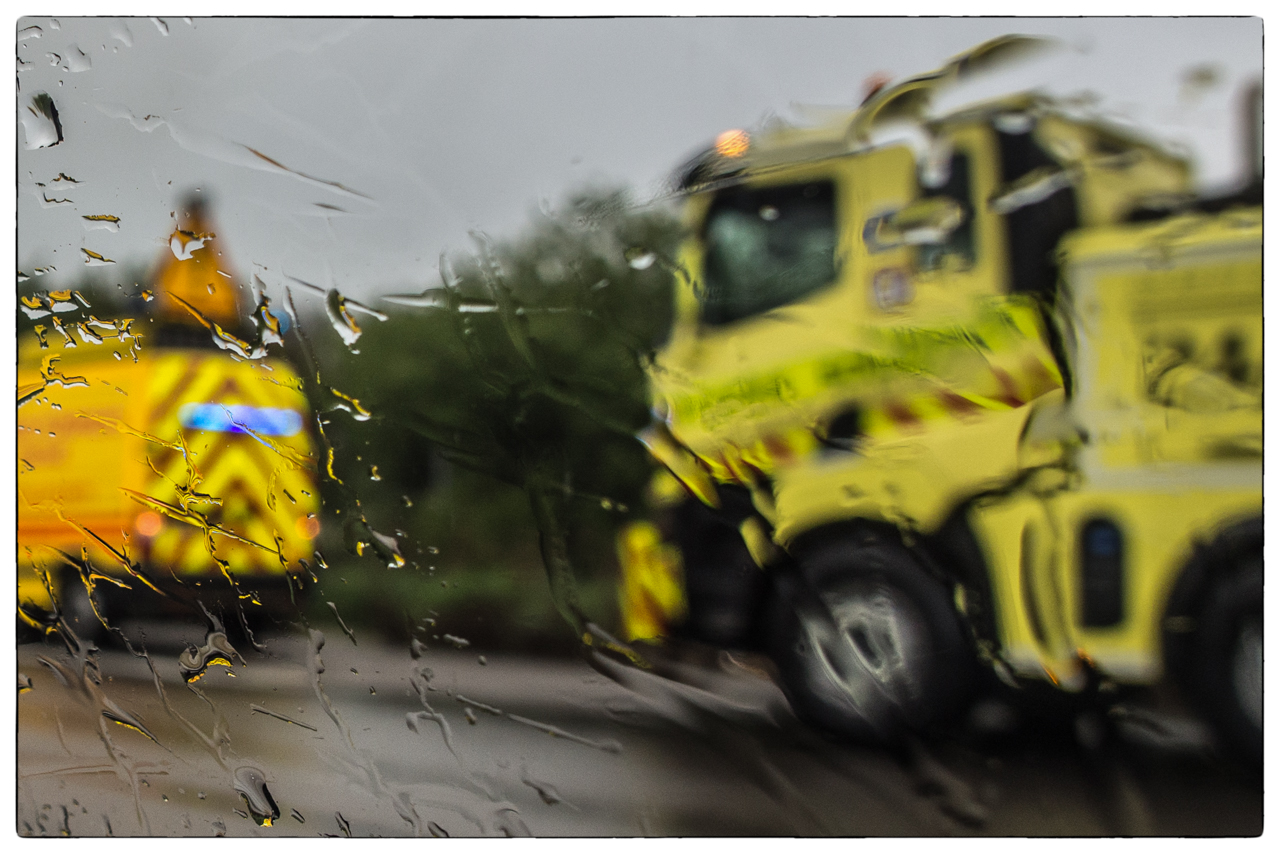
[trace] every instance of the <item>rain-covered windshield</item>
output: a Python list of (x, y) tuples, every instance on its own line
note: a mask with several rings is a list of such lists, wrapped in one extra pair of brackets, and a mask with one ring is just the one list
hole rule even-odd
[(703, 322), (714, 325), (723, 324), (791, 303), (833, 282), (836, 275), (835, 256), (837, 227), (834, 183), (814, 182), (808, 184), (760, 189), (737, 188), (717, 194), (703, 227), (705, 287), (702, 314)]
[[(16, 260), (12, 358), (11, 629), (14, 833), (20, 837), (1243, 836), (1262, 831), (1261, 154), (1260, 19), (499, 18), (27, 17), (15, 22)], [(690, 198), (677, 173), (718, 138), (744, 143), (708, 166)], [(867, 223), (883, 223), (884, 249), (866, 243)]]

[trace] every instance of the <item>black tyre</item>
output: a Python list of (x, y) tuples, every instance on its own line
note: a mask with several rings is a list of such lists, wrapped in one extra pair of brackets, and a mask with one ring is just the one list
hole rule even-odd
[(1263, 575), (1262, 560), (1260, 554), (1242, 561), (1237, 570), (1211, 588), (1200, 616), (1194, 643), (1191, 674), (1197, 700), (1204, 714), (1214, 726), (1225, 750), (1233, 757), (1253, 766), (1260, 766), (1262, 761)]
[(94, 602), (91, 602), (89, 593), (78, 573), (68, 572), (63, 575), (59, 597), (59, 603), (62, 618), (75, 634), (83, 641), (98, 644), (105, 639), (106, 632), (94, 609), (95, 603), (105, 619), (109, 619), (101, 593), (95, 590)]
[(844, 542), (818, 550), (802, 559), (799, 570), (781, 577), (769, 622), (770, 648), (786, 692), (798, 716), (823, 729), (859, 740), (893, 742), (906, 731), (924, 729), (955, 715), (974, 682), (975, 662), (972, 649), (945, 585), (929, 575), (907, 549), (894, 542), (872, 539), (860, 543)]
[(684, 580), (689, 612), (681, 631), (688, 637), (717, 647), (743, 648), (751, 645), (752, 632), (765, 591), (766, 577), (753, 560), (733, 519), (744, 518), (751, 512), (750, 498), (746, 493), (726, 491), (724, 512), (714, 511), (693, 499), (679, 507), (671, 523), (673, 538), (680, 548), (684, 567)]

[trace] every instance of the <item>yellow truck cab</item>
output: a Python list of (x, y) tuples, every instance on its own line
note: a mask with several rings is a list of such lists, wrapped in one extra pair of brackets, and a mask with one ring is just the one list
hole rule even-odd
[[(1203, 614), (1198, 608), (1261, 610), (1261, 209), (1193, 210), (1189, 164), (1132, 134), (1075, 116), (1044, 97), (1020, 94), (932, 120), (922, 117), (929, 91), (954, 79), (971, 59), (1021, 44), (1011, 36), (982, 46), (941, 69), (874, 94), (848, 120), (823, 128), (727, 132), (683, 170), (688, 238), (679, 258), (674, 327), (650, 374), (656, 422), (640, 436), (664, 467), (651, 489), (662, 512), (625, 530), (619, 540), (623, 628), (632, 639), (680, 633), (720, 645), (759, 648), (771, 654), (796, 712), (831, 731), (882, 738), (944, 719), (962, 703), (978, 661), (1008, 679), (1039, 679), (1076, 692), (1101, 680), (1146, 684), (1162, 679), (1174, 658), (1189, 684), (1236, 665), (1246, 686), (1231, 695), (1260, 716), (1260, 653), (1249, 617)], [(877, 133), (893, 121), (916, 132), (915, 145), (877, 143)]]
[(174, 237), (142, 299), (149, 301), (144, 316), (104, 321), (92, 316), (88, 297), (71, 291), (25, 296), (22, 304), (36, 323), (31, 340), (20, 341), (18, 381), (18, 615), (33, 628), (49, 630), (60, 613), (84, 637), (97, 637), (121, 615), (172, 612), (200, 616), (202, 607), (224, 610), (231, 621), (283, 613), (294, 595), (290, 579), (301, 559), (309, 559), (319, 528), (311, 418), (301, 380), (285, 360), (265, 356), (266, 343), (281, 342), (279, 319), (258, 306), (259, 340), (255, 345), (237, 338), (242, 299), (198, 207)]

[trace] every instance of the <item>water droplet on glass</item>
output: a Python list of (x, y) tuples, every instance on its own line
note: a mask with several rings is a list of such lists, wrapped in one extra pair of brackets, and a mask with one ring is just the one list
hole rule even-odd
[(127, 47), (133, 47), (133, 39), (131, 31), (123, 21), (114, 21), (107, 31), (111, 37), (121, 42)]
[(207, 633), (204, 644), (198, 648), (191, 644), (179, 655), (178, 664), (183, 680), (189, 683), (199, 680), (210, 666), (221, 665), (229, 668), (233, 666), (233, 660), (238, 660), (242, 666), (246, 664), (230, 643), (220, 622), (215, 618), (211, 618), (211, 627)]
[(166, 22), (157, 17), (151, 17), (150, 19), (155, 25), (159, 31), (163, 36), (167, 36), (169, 33), (169, 28)]
[(623, 255), (631, 268), (637, 270), (644, 270), (649, 268), (656, 260), (656, 254), (651, 251), (640, 248), (634, 247), (627, 250)]
[(388, 316), (351, 299), (345, 297), (336, 289), (330, 289), (325, 295), (326, 312), (332, 326), (342, 339), (344, 344), (354, 353), (359, 353), (352, 347), (364, 333), (354, 318), (352, 312), (360, 312), (371, 316), (380, 321), (386, 321)]
[(464, 707), (464, 717), (469, 725), (475, 725), (477, 722), (477, 718), (471, 707)]
[(370, 467), (369, 472), (369, 477), (371, 481), (381, 481), (382, 478), (378, 472), (376, 465)]
[(303, 815), (296, 808), (291, 810), (290, 814), (293, 819), (300, 823), (305, 823), (305, 819)]
[(280, 812), (266, 785), (265, 777), (261, 771), (251, 766), (243, 766), (236, 770), (233, 777), (235, 791), (240, 794), (253, 820), (260, 826), (271, 826), (274, 820), (279, 817)]
[(48, 298), (48, 303), (53, 312), (64, 313), (78, 311), (82, 308), (91, 307), (87, 301), (78, 291), (62, 290), (49, 293)]
[(113, 215), (103, 215), (85, 215), (81, 217), (85, 222), (85, 230), (95, 230), (102, 229), (113, 232), (119, 232), (119, 218)]
[(336, 401), (328, 411), (342, 410), (350, 413), (354, 420), (363, 422), (368, 420), (372, 417), (372, 413), (360, 404), (359, 400), (331, 387), (324, 386)]
[(458, 649), (463, 649), (470, 646), (470, 641), (466, 639), (450, 634), (444, 634), (441, 638)]
[(52, 99), (47, 93), (41, 92), (32, 97), (25, 110), (20, 112), (20, 121), (24, 129), (25, 149), (30, 150), (54, 146), (63, 141), (63, 133), (57, 109)]
[(197, 233), (176, 228), (170, 239), (170, 249), (177, 260), (189, 260), (194, 252), (204, 247), (205, 242), (216, 237), (211, 233)]
[(482, 666), (487, 665), (487, 658), (483, 655), (478, 655), (478, 663)]
[(21, 42), (30, 39), (38, 39), (42, 37), (43, 33), (41, 27), (32, 25), (18, 31), (17, 36), (17, 41)]
[(325, 603), (334, 615), (340, 627), (343, 631), (352, 641), (353, 645), (357, 644), (356, 638), (353, 632), (345, 623), (342, 619), (339, 613), (335, 602), (330, 601)]
[(411, 657), (415, 660), (420, 659), (427, 651), (426, 645), (416, 638), (412, 638), (410, 644)]
[(388, 302), (411, 307), (428, 308), (448, 308), (450, 304), (450, 294), (445, 288), (435, 287), (426, 290), (419, 294), (400, 294), (386, 295), (381, 298)]
[(30, 678), (21, 672), (18, 675), (18, 693), (21, 694), (31, 691), (33, 688), (32, 682)]
[(212, 829), (215, 831), (215, 837), (224, 837), (226, 833), (226, 824), (219, 819), (215, 819), (211, 824)]
[(30, 297), (22, 296), (21, 301), (20, 308), (29, 319), (37, 319), (48, 316), (51, 312), (50, 307), (46, 301), (39, 297)]
[(80, 250), (84, 257), (86, 266), (103, 266), (116, 263), (115, 261), (86, 248)]
[(555, 787), (548, 783), (536, 779), (529, 775), (528, 770), (522, 767), (521, 772), (521, 781), (526, 785), (535, 790), (543, 802), (548, 805), (555, 805), (563, 802), (562, 798)]
[(71, 73), (78, 73), (87, 71), (91, 69), (91, 61), (89, 57), (74, 44), (68, 47), (64, 58), (64, 62), (60, 67), (63, 71)]
[(278, 313), (270, 310), (270, 300), (264, 294), (260, 298), (254, 312), (254, 321), (260, 343), (260, 347), (264, 348), (270, 344), (284, 345), (283, 333), (289, 330), (290, 323), (287, 313), (283, 312)]
[(449, 834), (437, 823), (434, 821), (428, 821), (428, 828), (433, 837), (442, 838), (449, 838)]

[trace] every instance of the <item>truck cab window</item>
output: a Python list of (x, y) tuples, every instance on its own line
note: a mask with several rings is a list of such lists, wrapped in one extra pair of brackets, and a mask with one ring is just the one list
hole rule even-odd
[(825, 181), (766, 188), (732, 188), (717, 195), (706, 220), (704, 235), (706, 249), (702, 303), (702, 322), (711, 325), (727, 324), (793, 302), (834, 283), (836, 276), (835, 251), (836, 233), (835, 194), (833, 182)]

